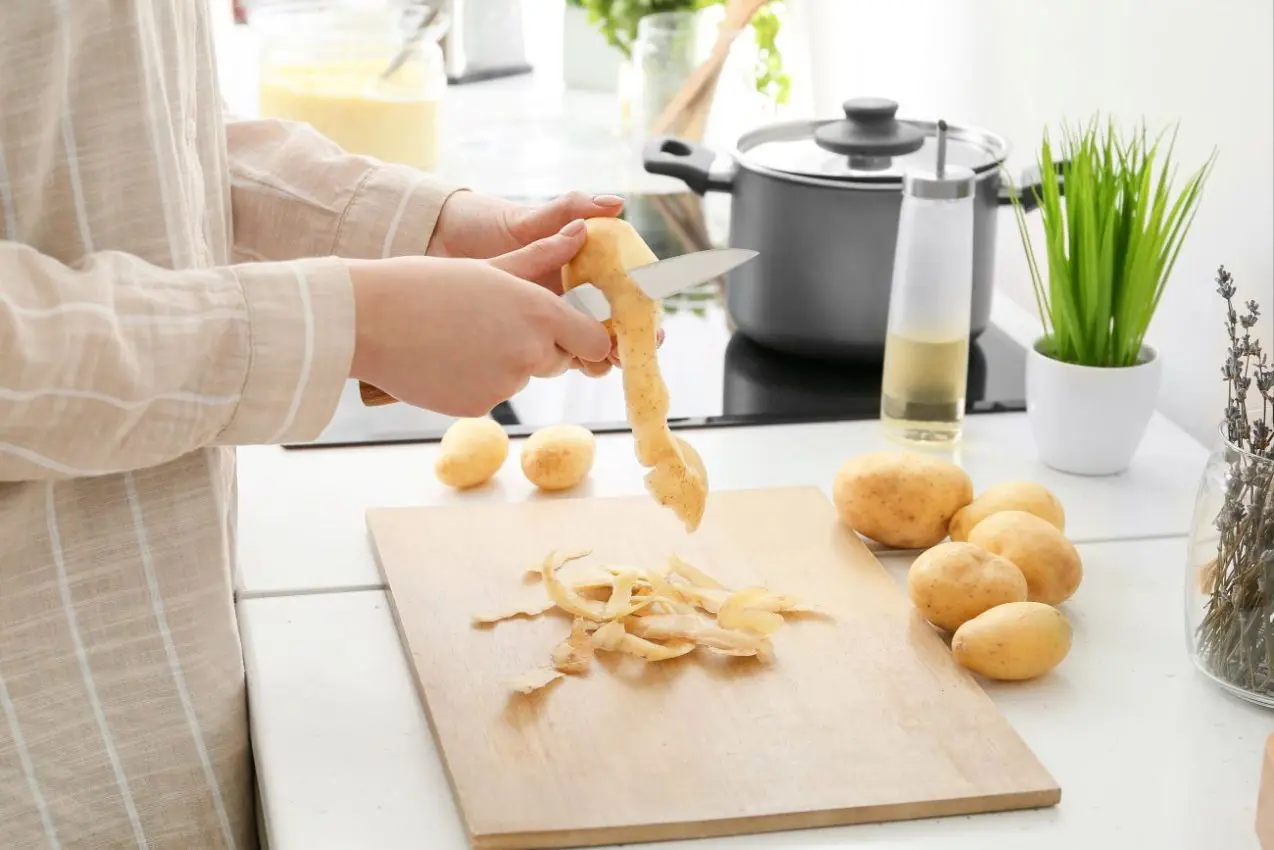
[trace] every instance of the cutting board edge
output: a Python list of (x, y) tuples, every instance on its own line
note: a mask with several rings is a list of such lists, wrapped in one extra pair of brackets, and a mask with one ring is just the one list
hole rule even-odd
[[(1061, 788), (1055, 784), (1032, 791), (951, 799), (937, 804), (902, 803), (855, 809), (831, 809), (808, 812), (793, 812), (711, 820), (529, 833), (468, 833), (472, 850), (563, 850), (573, 848), (731, 837), (843, 827), (882, 823), (980, 815), (1051, 808), (1061, 804)], [(913, 811), (923, 804), (931, 810), (919, 816)]]
[[(537, 499), (497, 502), (471, 501), (465, 500), (443, 505), (393, 505), (368, 507), (364, 511), (364, 523), (380, 580), (385, 586), (387, 594), (392, 595), (392, 587), (375, 537), (375, 525), (379, 517), (387, 517), (420, 511), (440, 512), (461, 512), (483, 507), (499, 511), (532, 505), (569, 501), (646, 502), (655, 505), (648, 495), (637, 494), (606, 496), (581, 495), (553, 496)], [(721, 489), (712, 491), (719, 495), (765, 494), (790, 492), (816, 495), (833, 514), (837, 513), (834, 503), (821, 486), (814, 484), (791, 484), (768, 487), (750, 487)], [(879, 554), (893, 550), (875, 550), (867, 539), (847, 527), (855, 539), (872, 557), (880, 568), (885, 569), (879, 560)], [(405, 643), (406, 635), (400, 635)]]
[(425, 717), (435, 749), (435, 757), (442, 768), (447, 784), (453, 808), (468, 838), (471, 848), (477, 848), (478, 840), (461, 800), (460, 793), (449, 759), (445, 757), (444, 743), (434, 718), (425, 684), (418, 673), (395, 595), (388, 583), (387, 574), (382, 565), (379, 550), (373, 538), (373, 548), (377, 565), (386, 584), (384, 591), (398, 637), (398, 641), (421, 710)]
[[(496, 510), (508, 510), (519, 507), (575, 501), (618, 502), (648, 502), (654, 506), (658, 506), (648, 494), (632, 494), (603, 496), (581, 493), (541, 496), (504, 501), (471, 500), (465, 499), (440, 505), (396, 505), (374, 506), (365, 509), (365, 518), (369, 528), (374, 517), (382, 515), (392, 515), (424, 510), (432, 512), (463, 511), (478, 508), (488, 508)], [(817, 493), (829, 506), (834, 507), (831, 499), (821, 486), (814, 484), (788, 484), (773, 486), (722, 488), (712, 490), (709, 496), (709, 506), (712, 496), (729, 496), (747, 494), (797, 492)]]

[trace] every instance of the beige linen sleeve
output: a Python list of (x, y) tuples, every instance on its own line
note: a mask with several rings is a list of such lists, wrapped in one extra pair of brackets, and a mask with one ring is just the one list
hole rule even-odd
[(306, 124), (276, 119), (239, 119), (226, 112), (225, 119), (232, 181), (233, 237), (235, 256), (240, 259), (277, 260), (332, 255), (356, 260), (424, 254), (448, 196), (464, 189), (418, 170), (350, 154)]
[(347, 379), (353, 353), (354, 311), (352, 287), (344, 263), (331, 258), (181, 271), (167, 270), (120, 252), (95, 252), (71, 268), (20, 243), (0, 242), (0, 482), (92, 476), (157, 465), (204, 446), (304, 441), (314, 438), (329, 421)]

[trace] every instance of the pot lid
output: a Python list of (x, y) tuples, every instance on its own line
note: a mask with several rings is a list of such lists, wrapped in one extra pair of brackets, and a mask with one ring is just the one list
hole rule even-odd
[[(932, 170), (938, 154), (937, 123), (896, 119), (898, 103), (880, 98), (855, 98), (844, 102), (845, 119), (810, 123), (782, 125), (749, 134), (751, 143), (740, 145), (748, 160), (760, 167), (796, 175), (861, 183), (901, 183), (904, 175), (914, 169)], [(1008, 155), (1005, 140), (980, 130), (948, 125), (945, 162), (981, 173), (996, 167)]]

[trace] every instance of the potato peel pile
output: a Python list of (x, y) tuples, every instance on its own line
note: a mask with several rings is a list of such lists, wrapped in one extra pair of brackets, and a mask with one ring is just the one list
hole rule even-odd
[(698, 528), (705, 510), (708, 488), (707, 472), (697, 452), (668, 428), (669, 396), (657, 360), (657, 336), (661, 312), (659, 303), (649, 298), (627, 274), (627, 270), (658, 261), (632, 225), (619, 219), (597, 218), (586, 220), (587, 242), (561, 273), (564, 292), (584, 283), (590, 283), (605, 295), (612, 314), (606, 325), (617, 340), (628, 417), (634, 437), (638, 462), (650, 471), (643, 481), (657, 503), (672, 510), (692, 533)]
[(528, 571), (527, 578), (540, 581), (548, 601), (519, 605), (504, 613), (474, 616), (474, 626), (486, 626), (505, 619), (538, 616), (556, 609), (573, 618), (569, 634), (550, 650), (550, 664), (526, 672), (507, 683), (514, 692), (529, 694), (561, 680), (565, 675), (586, 675), (597, 652), (621, 653), (655, 663), (688, 655), (701, 648), (717, 655), (751, 657), (768, 664), (774, 657), (771, 639), (785, 623), (785, 615), (822, 613), (791, 596), (776, 594), (760, 586), (733, 590), (675, 555), (656, 570), (614, 565), (567, 581), (558, 574), (564, 565), (587, 556), (589, 552), (570, 554), (550, 553), (538, 567)]

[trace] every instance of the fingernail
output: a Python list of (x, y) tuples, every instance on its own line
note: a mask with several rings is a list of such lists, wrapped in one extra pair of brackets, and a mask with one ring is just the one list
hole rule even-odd
[(569, 236), (574, 236), (579, 234), (585, 227), (584, 221), (578, 219), (570, 222), (563, 227), (560, 232), (562, 235)]
[(593, 197), (593, 201), (596, 205), (603, 206), (615, 206), (623, 203), (623, 198), (615, 195), (607, 194), (600, 194)]

